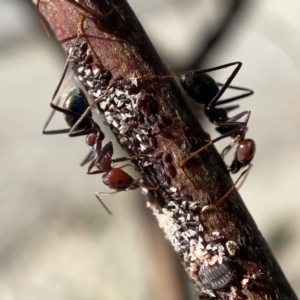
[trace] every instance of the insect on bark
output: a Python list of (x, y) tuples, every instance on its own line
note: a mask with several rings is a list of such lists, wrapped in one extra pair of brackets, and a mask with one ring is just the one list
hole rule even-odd
[(199, 277), (201, 285), (206, 289), (210, 289), (215, 290), (220, 289), (226, 286), (231, 280), (234, 274), (234, 271), (229, 263), (224, 262), (221, 264), (217, 263), (211, 266), (210, 265), (204, 266), (206, 265), (202, 265), (199, 272)]

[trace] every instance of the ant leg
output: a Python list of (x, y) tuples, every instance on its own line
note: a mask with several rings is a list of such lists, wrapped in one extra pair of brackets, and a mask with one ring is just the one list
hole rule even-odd
[(70, 134), (73, 134), (76, 130), (77, 128), (85, 118), (88, 118), (88, 116), (87, 116), (96, 105), (102, 101), (102, 100), (106, 95), (110, 88), (114, 83), (114, 81), (112, 81), (108, 86), (105, 92), (92, 103), (90, 105), (82, 115), (80, 115), (79, 119), (77, 121), (74, 125), (70, 130)]
[(229, 145), (225, 147), (221, 153), (222, 159), (226, 158), (225, 157), (235, 144), (236, 143), (230, 143)]
[[(234, 128), (230, 131), (224, 134), (213, 140), (208, 141), (208, 143), (199, 149), (189, 155), (189, 156), (179, 163), (179, 166), (182, 167), (188, 161), (193, 157), (209, 147), (210, 146), (220, 140), (224, 138), (232, 135), (237, 132), (241, 131), (241, 129), (245, 127), (246, 129), (247, 122), (246, 124), (243, 122), (233, 122), (231, 123), (221, 123), (219, 124), (224, 124), (229, 127), (233, 126)], [(234, 139), (234, 143), (238, 142), (237, 138), (235, 141)], [(223, 151), (227, 148), (228, 147), (226, 147)]]
[[(111, 168), (111, 164), (130, 160), (138, 159), (144, 157), (148, 156), (146, 155), (138, 155), (130, 157), (123, 157), (115, 159), (111, 159), (113, 152), (112, 142), (108, 142), (102, 149), (100, 149), (92, 150), (92, 154), (95, 154), (95, 159), (92, 161), (87, 170), (87, 174), (90, 175), (96, 174), (103, 173), (107, 170), (108, 167)], [(120, 167), (118, 168), (123, 168), (127, 166), (135, 167), (131, 164), (127, 164)], [(95, 166), (99, 168), (99, 170), (93, 171), (91, 171)], [(97, 150), (101, 153), (97, 156)]]
[[(117, 190), (113, 192), (95, 192), (96, 198), (97, 196), (98, 195), (109, 195), (116, 194), (120, 192), (121, 191)], [(126, 191), (125, 189), (124, 191)]]
[[(56, 111), (57, 110), (53, 109), (52, 110), (47, 120), (46, 121), (45, 125), (44, 125), (42, 133), (45, 134), (54, 134), (67, 133), (71, 130), (69, 128), (65, 129), (55, 130), (46, 131), (46, 129), (51, 121)], [(61, 98), (58, 98), (56, 103), (54, 104), (57, 106), (58, 106), (61, 100)]]
[[(161, 75), (146, 75), (142, 78), (152, 78), (165, 79), (183, 75), (189, 75), (193, 76), (207, 73), (233, 66), (235, 66), (235, 67), (231, 74), (226, 81), (225, 84), (217, 84), (222, 87), (221, 88), (215, 96), (209, 103), (206, 108), (208, 110), (217, 105), (231, 102), (235, 100), (243, 98), (249, 96), (254, 92), (250, 89), (234, 86), (230, 86), (230, 84), (235, 77), (239, 71), (243, 63), (239, 62), (233, 62), (231, 63), (230, 63), (211, 68), (201, 70), (184, 72), (180, 72), (167, 75), (159, 76)], [(241, 95), (227, 99), (221, 101), (217, 104), (218, 101), (221, 97), (227, 88), (230, 88), (238, 90), (245, 91), (245, 93)]]
[(230, 63), (211, 68), (201, 70), (191, 71), (186, 71), (174, 73), (166, 75), (155, 75), (151, 74), (142, 76), (142, 78), (147, 78), (151, 79), (155, 78), (160, 79), (166, 79), (176, 77), (183, 75), (188, 75), (195, 76), (193, 75), (203, 74), (215, 71), (229, 67), (236, 65), (238, 65), (236, 67), (230, 76), (227, 80), (223, 87), (226, 85), (226, 87), (224, 90), (227, 88), (235, 76), (238, 72), (242, 65), (242, 63), (240, 62), (234, 62)]
[(92, 149), (80, 164), (80, 166), (83, 166), (88, 163), (93, 159), (93, 151)]
[(53, 110), (50, 115), (43, 128), (42, 134), (48, 134), (65, 133), (69, 131), (70, 130), (66, 131), (68, 129), (65, 129), (60, 132), (60, 130), (56, 131), (46, 131), (46, 129), (50, 122), (56, 110), (63, 112), (63, 113), (65, 112), (60, 110), (65, 110), (63, 109), (62, 109), (58, 106), (60, 101), (60, 99), (59, 98), (56, 104), (53, 104), (54, 101), (58, 92), (63, 81), (65, 76), (68, 69), (69, 63), (67, 58), (67, 61), (64, 67), (63, 72), (60, 79), (58, 84), (51, 99), (50, 105), (53, 109)]
[(100, 14), (99, 14), (91, 9), (90, 7), (83, 3), (79, 3), (78, 1), (74, 0), (65, 0), (68, 2), (71, 4), (72, 4), (85, 12), (89, 13), (91, 15), (100, 19), (103, 19), (104, 17), (104, 15)]
[(99, 174), (107, 172), (105, 171), (100, 169), (93, 171), (91, 171), (95, 165), (95, 161), (92, 161), (88, 168), (88, 170), (86, 172), (87, 175), (92, 175)]
[[(54, 104), (54, 101), (58, 93), (67, 72), (70, 63), (70, 59), (72, 56), (75, 49), (75, 46), (81, 36), (84, 36), (83, 24), (85, 20), (84, 16), (81, 16), (80, 25), (78, 29), (78, 34), (73, 45), (74, 46), (69, 49), (69, 53), (62, 73), (61, 77), (52, 97), (50, 102), (50, 106), (55, 110), (63, 113), (64, 114), (70, 115), (77, 119), (84, 120), (82, 119), (88, 120), (94, 125), (93, 128), (75, 131), (74, 126), (70, 129), (55, 130), (49, 131), (45, 131), (50, 122), (54, 114), (55, 113), (51, 113), (51, 114), (43, 128), (43, 134), (53, 134), (68, 133), (70, 137), (85, 135), (90, 133), (99, 132), (99, 126), (92, 119), (92, 118), (84, 114), (84, 118), (81, 118), (82, 115), (75, 112), (70, 111), (64, 108), (59, 107), (58, 104)], [(77, 126), (80, 124), (77, 122)]]
[[(219, 84), (221, 88), (215, 96), (209, 103), (206, 108), (208, 110), (215, 106), (217, 102), (221, 97), (232, 81), (241, 68), (242, 64), (241, 62), (234, 62), (226, 64), (215, 67), (202, 70), (183, 72), (173, 73), (173, 74), (161, 76), (157, 75), (147, 75), (143, 77), (146, 78), (156, 78), (165, 79), (183, 75), (188, 75), (195, 76), (193, 75), (203, 74), (215, 71), (236, 65), (235, 69), (233, 70), (231, 74), (228, 78), (224, 85), (223, 84)], [(231, 88), (245, 91), (246, 93), (243, 95), (224, 100), (222, 100), (226, 103), (233, 101), (237, 99), (245, 97), (252, 94), (254, 92), (253, 91), (249, 89), (232, 86)]]
[(201, 152), (206, 149), (210, 146), (216, 141), (214, 140), (210, 141), (207, 144), (196, 151), (192, 153), (186, 158), (179, 163), (179, 166), (182, 167), (183, 167), (183, 165), (187, 163), (190, 159)]
[(156, 186), (154, 187), (148, 186), (141, 182), (139, 182), (139, 184), (140, 186), (149, 190), (155, 191), (159, 189), (160, 187), (161, 186)]
[[(224, 104), (237, 100), (248, 97), (249, 96), (255, 93), (254, 92), (254, 91), (250, 89), (246, 88), (240, 87), (230, 85), (227, 87), (233, 89), (238, 90), (246, 92), (242, 94), (237, 96), (226, 99), (219, 101), (213, 105), (215, 105), (215, 106)], [(220, 86), (224, 86), (224, 84), (216, 83)], [(238, 107), (237, 105), (236, 107)]]
[[(251, 111), (249, 109), (248, 111), (244, 111), (232, 117), (227, 119), (225, 122), (214, 122), (215, 125), (222, 127), (227, 127), (236, 126), (244, 124), (246, 128), (248, 122), (251, 115)], [(241, 119), (241, 118), (246, 115), (244, 121), (236, 122), (237, 120)]]
[[(70, 111), (65, 109), (58, 106), (60, 100), (55, 104), (53, 103), (56, 97), (63, 82), (69, 66), (69, 60), (73, 53), (74, 49), (74, 46), (70, 52), (69, 50), (69, 54), (66, 61), (63, 71), (57, 86), (54, 92), (50, 102), (50, 107), (54, 108), (52, 109), (58, 111), (59, 111), (65, 114), (69, 114), (74, 116), (76, 117), (80, 116), (79, 114), (71, 112)], [(46, 129), (54, 115), (54, 112), (52, 112), (46, 123), (43, 128), (43, 134), (52, 134), (67, 133), (71, 130), (70, 129), (56, 130), (50, 131), (46, 131)], [(80, 36), (79, 33), (74, 43), (74, 45), (76, 44)]]
[(51, 37), (51, 34), (49, 29), (41, 15), (39, 11), (40, 1), (41, 0), (37, 0), (36, 8), (35, 11), (38, 18), (40, 22), (48, 37)]
[(238, 178), (232, 186), (226, 193), (225, 195), (224, 195), (216, 201), (215, 200), (214, 205), (218, 205), (224, 201), (234, 189), (242, 177), (249, 171), (252, 166), (252, 164), (249, 164), (247, 169), (246, 170), (242, 172)]
[[(225, 91), (227, 89), (234, 78), (239, 71), (242, 65), (242, 63), (240, 62), (236, 62), (231, 64), (232, 65), (236, 64), (236, 66), (235, 68), (225, 83), (215, 96), (209, 103), (206, 108), (208, 110), (216, 105), (217, 102), (221, 97)], [(233, 101), (232, 99), (231, 101)]]
[[(220, 136), (218, 140), (220, 140), (228, 136), (232, 136), (234, 137), (233, 141), (226, 147), (224, 149), (221, 154), (223, 159), (229, 151), (233, 146), (244, 138), (247, 127), (248, 122), (251, 115), (251, 111), (244, 111), (231, 118), (227, 119), (226, 122), (221, 123), (217, 122), (213, 123), (223, 129), (232, 127), (234, 128), (230, 131)], [(240, 122), (235, 122), (245, 115), (246, 115), (244, 121)], [(237, 134), (235, 135), (233, 136), (233, 134)]]
[(243, 171), (242, 175), (244, 172), (245, 174), (242, 179), (242, 180), (237, 188), (239, 190), (243, 185), (250, 172), (250, 168), (252, 168), (253, 164), (249, 164), (247, 170)]
[(129, 160), (134, 160), (136, 159), (148, 157), (148, 155), (146, 154), (139, 154), (141, 155), (137, 155), (129, 157), (126, 156), (124, 157), (113, 159), (111, 161), (112, 163), (116, 163)]
[(126, 167), (131, 167), (135, 170), (136, 170), (134, 165), (130, 164), (127, 164), (123, 165), (117, 168), (122, 169)]
[(104, 208), (107, 212), (108, 214), (112, 215), (112, 213), (100, 198), (96, 193), (95, 196)]

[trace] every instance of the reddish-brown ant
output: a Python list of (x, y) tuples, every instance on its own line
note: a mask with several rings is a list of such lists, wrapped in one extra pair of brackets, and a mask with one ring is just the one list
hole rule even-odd
[[(143, 187), (149, 190), (156, 190), (160, 187), (152, 187), (145, 185), (139, 180), (135, 180), (128, 174), (124, 171), (120, 168), (115, 168), (111, 165), (114, 163), (136, 159), (144, 157), (144, 155), (139, 155), (131, 157), (123, 157), (115, 159), (112, 159), (113, 151), (113, 146), (111, 142), (108, 142), (102, 149), (102, 142), (105, 137), (98, 124), (91, 119), (91, 114), (84, 118), (75, 130), (74, 125), (89, 105), (85, 95), (79, 87), (73, 87), (68, 93), (64, 102), (64, 108), (52, 104), (53, 108), (63, 113), (68, 124), (73, 129), (72, 133), (70, 129), (64, 129), (47, 131), (45, 130), (51, 119), (53, 112), (43, 128), (43, 134), (52, 134), (69, 133), (71, 137), (86, 135), (86, 143), (92, 147), (92, 151), (89, 155), (85, 162), (92, 160), (87, 170), (87, 174), (96, 174), (105, 173), (102, 178), (103, 183), (116, 191), (111, 193), (96, 192), (96, 197), (110, 214), (111, 213), (98, 196), (101, 194), (114, 194), (123, 191), (136, 189), (139, 187)], [(91, 171), (95, 167), (99, 170)]]

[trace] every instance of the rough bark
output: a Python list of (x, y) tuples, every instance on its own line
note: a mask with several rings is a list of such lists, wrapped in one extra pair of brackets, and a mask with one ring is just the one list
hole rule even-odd
[[(149, 74), (161, 75), (170, 73), (162, 62), (127, 2), (123, 0), (89, 0), (76, 2), (64, 0), (41, 1), (40, 9), (66, 52), (72, 46), (71, 66), (85, 88), (94, 99), (105, 93), (105, 97), (100, 103), (100, 107), (122, 147), (131, 155), (149, 154), (135, 163), (146, 185), (161, 187), (156, 191), (143, 190), (147, 196), (149, 205), (182, 261), (187, 272), (194, 282), (199, 299), (297, 299), (268, 246), (246, 208), (238, 192), (234, 190), (220, 205), (214, 206), (213, 203), (226, 193), (233, 184), (223, 160), (213, 146), (209, 148), (183, 166), (179, 167), (179, 162), (203, 145), (208, 138), (182, 96), (174, 80), (149, 77)], [(83, 23), (84, 32), (75, 43), (82, 14), (86, 17)], [(210, 275), (217, 275), (218, 279), (212, 279)], [(110, 82), (110, 91), (106, 90)]]

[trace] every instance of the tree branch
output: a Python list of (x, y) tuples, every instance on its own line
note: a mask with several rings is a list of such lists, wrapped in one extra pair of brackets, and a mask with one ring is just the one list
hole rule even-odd
[[(40, 2), (40, 9), (64, 48), (70, 55), (70, 64), (79, 80), (94, 99), (106, 94), (99, 105), (122, 147), (131, 155), (149, 155), (135, 164), (146, 185), (160, 187), (158, 191), (143, 190), (148, 197), (148, 203), (193, 281), (198, 295), (199, 299), (262, 299), (297, 299), (266, 243), (236, 190), (231, 193), (227, 199), (217, 206), (212, 205), (228, 191), (233, 184), (223, 160), (212, 145), (181, 168), (178, 164), (191, 153), (206, 144), (207, 136), (183, 98), (173, 79), (159, 79), (148, 75), (164, 75), (170, 73), (162, 62), (137, 19), (125, 0), (90, 0), (82, 1), (53, 0)], [(213, 279), (214, 274), (219, 276), (218, 280)]]

